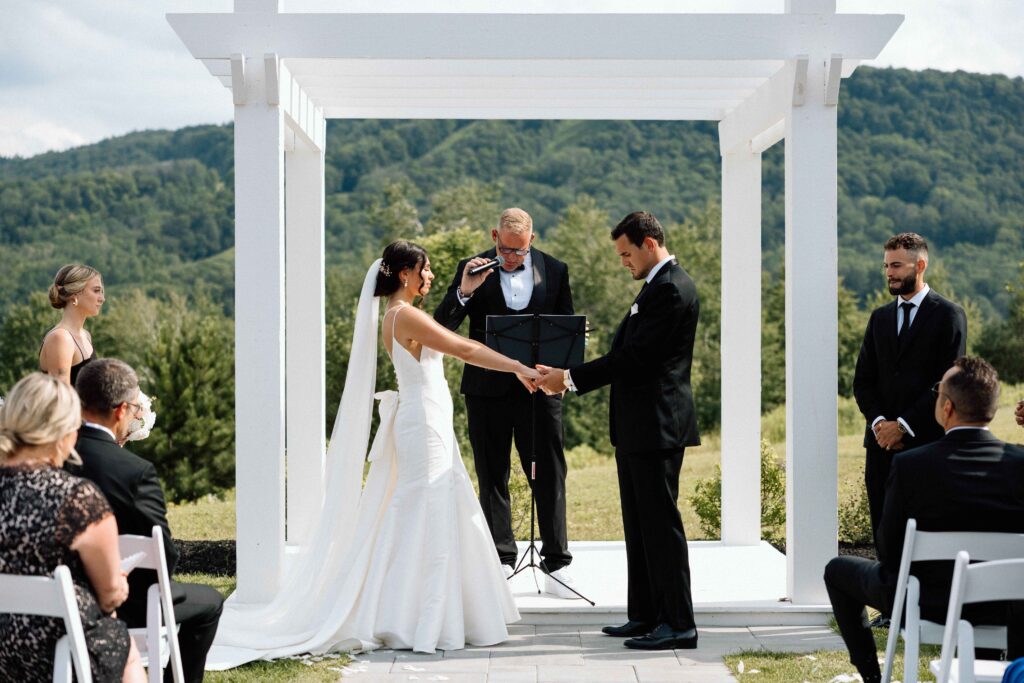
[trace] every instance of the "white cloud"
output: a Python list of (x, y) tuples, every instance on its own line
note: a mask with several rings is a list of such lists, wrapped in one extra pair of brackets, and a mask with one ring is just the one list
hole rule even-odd
[(53, 121), (39, 119), (28, 111), (0, 113), (0, 156), (10, 157), (17, 156), (27, 157), (53, 149), (62, 149), (83, 144), (89, 141), (79, 133)]
[[(231, 96), (187, 51), (163, 17), (167, 11), (231, 11), (232, 0), (36, 0), (6, 3), (0, 29), (0, 155), (31, 154), (50, 149), (59, 149), (137, 130), (225, 122), (232, 118)], [(873, 65), (1024, 75), (1024, 56), (1019, 37), (1024, 34), (1024, 3), (1019, 0), (901, 0), (837, 0), (839, 12), (905, 13), (906, 21)], [(693, 0), (685, 5), (692, 11), (782, 11), (784, 0)], [(409, 3), (405, 0), (283, 0), (286, 8), (301, 10), (332, 3), (352, 9), (355, 2), (385, 9)], [(646, 7), (661, 4), (675, 8), (679, 0), (636, 0)], [(445, 0), (455, 4), (482, 5), (486, 0)], [(588, 0), (596, 5), (619, 4), (622, 0)]]

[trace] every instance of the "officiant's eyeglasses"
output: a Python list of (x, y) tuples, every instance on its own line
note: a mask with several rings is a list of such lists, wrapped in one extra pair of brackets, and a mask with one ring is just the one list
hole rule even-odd
[(517, 249), (503, 246), (500, 241), (496, 239), (496, 245), (498, 252), (506, 256), (514, 254), (518, 256), (524, 256), (528, 255), (530, 250), (529, 248), (523, 249)]

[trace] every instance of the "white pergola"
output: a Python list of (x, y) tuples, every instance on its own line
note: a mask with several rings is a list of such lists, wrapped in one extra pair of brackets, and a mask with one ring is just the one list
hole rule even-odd
[(794, 604), (827, 604), (821, 572), (837, 549), (837, 106), (841, 82), (862, 60), (875, 58), (903, 21), (901, 15), (836, 14), (835, 0), (785, 0), (784, 12), (765, 14), (692, 14), (665, 0), (567, 0), (555, 9), (531, 0), (506, 8), (491, 0), (354, 0), (330, 12), (299, 12), (282, 0), (234, 0), (234, 13), (169, 14), (169, 22), (195, 58), (231, 90), (234, 102), (236, 239), (237, 599), (262, 603), (275, 595), (289, 546), (301, 546), (325, 496), (324, 173), (326, 118), (718, 120), (722, 167), (722, 541), (729, 545), (760, 543), (760, 478), (761, 154), (775, 143), (785, 140), (787, 592)]

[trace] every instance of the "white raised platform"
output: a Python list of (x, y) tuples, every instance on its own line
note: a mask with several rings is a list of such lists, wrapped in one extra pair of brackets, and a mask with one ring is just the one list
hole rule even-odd
[[(765, 541), (753, 546), (728, 546), (716, 541), (695, 541), (688, 544), (695, 615), (698, 626), (816, 625), (826, 623), (832, 613), (830, 605), (794, 605), (786, 599), (786, 557)], [(573, 561), (569, 569), (577, 590), (596, 603), (593, 607), (581, 599), (563, 600), (544, 593), (538, 595), (533, 570), (527, 570), (512, 578), (511, 585), (524, 624), (594, 624), (624, 622), (626, 613), (627, 569), (624, 542), (570, 542)], [(543, 591), (543, 575), (537, 570), (536, 579)], [(520, 543), (520, 558), (528, 544)]]

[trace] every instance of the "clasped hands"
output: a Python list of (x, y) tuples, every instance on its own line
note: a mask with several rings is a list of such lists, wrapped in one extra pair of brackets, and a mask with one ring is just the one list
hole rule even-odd
[(895, 420), (882, 420), (872, 427), (878, 445), (888, 451), (896, 451), (904, 448), (904, 444), (902, 443), (903, 433), (899, 428), (899, 423)]
[(526, 389), (531, 393), (541, 390), (548, 395), (563, 394), (567, 387), (564, 382), (564, 370), (543, 365), (538, 364), (534, 373), (530, 376), (519, 374), (517, 376)]

